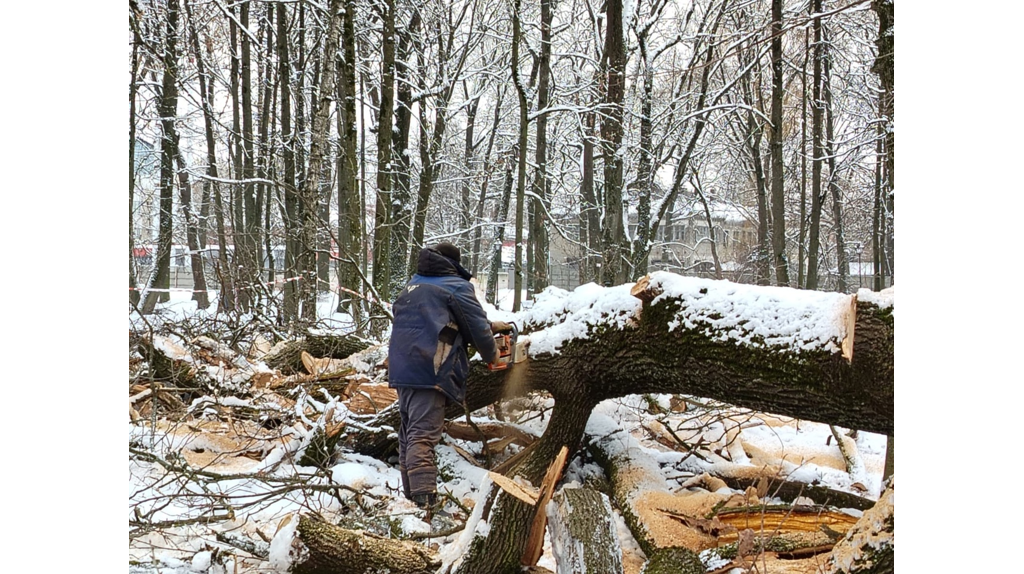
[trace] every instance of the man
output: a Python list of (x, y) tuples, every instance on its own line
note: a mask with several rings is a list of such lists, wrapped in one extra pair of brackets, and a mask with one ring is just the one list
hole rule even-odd
[[(405, 496), (422, 508), (433, 509), (437, 502), (436, 487), (437, 468), (434, 459), (434, 450), (441, 437), (445, 406), (450, 402), (463, 403), (469, 367), (467, 346), (472, 343), (485, 361), (492, 362), (498, 358), (491, 325), (475, 294), (470, 279), (472, 275), (460, 264), (461, 254), (457, 247), (448, 242), (420, 250), (416, 273), (393, 304), (394, 321), (389, 347), (389, 386), (397, 389), (401, 419), (399, 434), (399, 462)], [(508, 331), (509, 325), (496, 321), (493, 325), (495, 331)]]

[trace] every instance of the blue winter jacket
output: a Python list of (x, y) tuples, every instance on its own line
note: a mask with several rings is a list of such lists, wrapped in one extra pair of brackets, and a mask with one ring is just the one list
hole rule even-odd
[(461, 403), (465, 396), (465, 387), (469, 369), (467, 346), (472, 343), (485, 361), (493, 362), (498, 356), (490, 325), (469, 281), (471, 274), (458, 263), (429, 248), (420, 251), (416, 273), (394, 302), (393, 307), (394, 320), (389, 347), (389, 387), (434, 388), (441, 391), (451, 400)]

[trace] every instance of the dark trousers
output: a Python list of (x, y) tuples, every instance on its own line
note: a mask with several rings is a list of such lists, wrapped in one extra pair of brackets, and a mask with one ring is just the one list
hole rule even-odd
[(401, 421), (399, 431), (399, 464), (402, 476), (404, 493), (408, 499), (417, 494), (436, 493), (437, 466), (434, 459), (435, 449), (441, 438), (446, 400), (446, 396), (438, 390), (397, 387)]

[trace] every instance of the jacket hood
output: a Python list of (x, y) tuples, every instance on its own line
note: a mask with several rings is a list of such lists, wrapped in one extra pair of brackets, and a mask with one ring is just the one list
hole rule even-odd
[(431, 248), (425, 248), (420, 251), (417, 264), (417, 274), (428, 276), (445, 276), (449, 275), (458, 276), (468, 281), (473, 275), (457, 262), (443, 255), (437, 251)]

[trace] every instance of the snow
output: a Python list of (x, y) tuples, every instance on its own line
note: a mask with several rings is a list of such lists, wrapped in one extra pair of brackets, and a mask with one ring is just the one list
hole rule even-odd
[(850, 304), (850, 297), (844, 294), (801, 290), (784, 287), (757, 286), (692, 277), (685, 277), (661, 271), (650, 274), (650, 288), (663, 291), (651, 304), (656, 304), (664, 298), (679, 299), (680, 310), (675, 320), (669, 322), (670, 331), (678, 328), (697, 329), (718, 340), (732, 340), (749, 346), (782, 348), (794, 351), (820, 349), (832, 352), (838, 352), (846, 335), (846, 313)]
[[(129, 425), (129, 440), (134, 449), (151, 452), (164, 460), (228, 477), (209, 481), (193, 477), (171, 482), (161, 464), (134, 455), (129, 458), (129, 520), (139, 511), (154, 521), (193, 519), (210, 510), (211, 500), (230, 499), (240, 508), (233, 519), (172, 529), (161, 537), (147, 535), (130, 542), (129, 556), (152, 566), (133, 566), (133, 572), (219, 572), (267, 570), (284, 571), (306, 550), (294, 536), (299, 514), (312, 509), (328, 518), (341, 516), (355, 506), (374, 507), (400, 536), (431, 531), (420, 510), (401, 495), (401, 478), (396, 463), (340, 451), (324, 476), (294, 464), (331, 411), (331, 421), (359, 427), (367, 423), (322, 389), (288, 395), (291, 420), (268, 435), (252, 434), (253, 445), (233, 446), (219, 442), (228, 426), (217, 409), (242, 408), (281, 413), (280, 399), (232, 395), (232, 384), (217, 392), (194, 400), (189, 408), (195, 422), (185, 425), (161, 424), (154, 428), (145, 419)], [(773, 464), (784, 477), (871, 497), (879, 496), (886, 437), (864, 432), (848, 442), (861, 464), (848, 473), (828, 426), (725, 407), (693, 407), (686, 411), (652, 414), (644, 397), (628, 396), (598, 404), (587, 424), (587, 433), (599, 437), (615, 455), (634, 457), (640, 492), (656, 490), (669, 494), (675, 486), (703, 473), (735, 476)], [(849, 296), (744, 285), (654, 273), (650, 283), (666, 296), (684, 301), (673, 328), (722, 328), (739, 344), (827, 349), (843, 336), (843, 324), (836, 319)], [(584, 339), (600, 327), (629, 328), (643, 307), (630, 293), (631, 284), (606, 289), (590, 282), (571, 292), (549, 287), (526, 309), (516, 314), (485, 305), (490, 316), (530, 326), (531, 354), (559, 352), (568, 342)], [(485, 535), (491, 526), (482, 515), (491, 482), (486, 470), (467, 461), (454, 447), (478, 453), (480, 444), (446, 437), (437, 450), (439, 489), (470, 509), (463, 532), (433, 540), (446, 567), (461, 562), (475, 536)], [(163, 350), (200, 367), (206, 366), (191, 355), (199, 346), (212, 354), (224, 369), (245, 369), (250, 373), (269, 371), (259, 360), (244, 359), (210, 338), (187, 341), (168, 335), (157, 339)], [(242, 535), (257, 541), (256, 531), (273, 536), (266, 559), (227, 559), (213, 533), (237, 528)], [(518, 401), (515, 427), (537, 437), (544, 432), (549, 416), (530, 416), (554, 405), (552, 398), (537, 394)], [(605, 480), (601, 467), (574, 457), (566, 470), (562, 486), (569, 488)], [(684, 450), (672, 450), (650, 439), (658, 424), (670, 426), (682, 440), (702, 446), (703, 459)], [(386, 359), (386, 345), (377, 345), (351, 357), (346, 362), (372, 378)], [(626, 559), (643, 560), (642, 554), (617, 511), (613, 527)], [(316, 485), (336, 484), (345, 488), (337, 490), (276, 493), (297, 477)], [(859, 291), (858, 298), (885, 307), (894, 304), (894, 289), (878, 293)], [(157, 321), (172, 321), (182, 306), (173, 294), (171, 305), (162, 306)], [(554, 570), (551, 548), (567, 542), (556, 537), (548, 540), (541, 563)], [(670, 395), (650, 396), (665, 412), (671, 407)], [(473, 412), (474, 422), (494, 422), (485, 411)], [(260, 453), (254, 458), (236, 456), (239, 450)], [(504, 454), (510, 456), (521, 448), (513, 445)], [(221, 380), (235, 382), (226, 372)], [(449, 502), (447, 510), (461, 512)]]
[[(270, 543), (269, 562), (275, 569), (281, 572), (287, 572), (293, 561), (301, 561), (302, 553), (305, 549), (301, 542), (296, 536), (299, 520), (296, 515), (289, 515), (280, 526)], [(299, 546), (301, 550), (296, 551), (294, 546)]]

